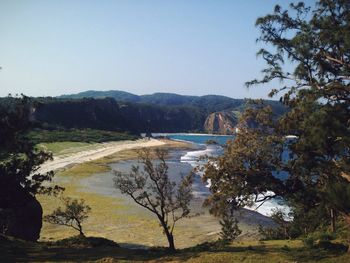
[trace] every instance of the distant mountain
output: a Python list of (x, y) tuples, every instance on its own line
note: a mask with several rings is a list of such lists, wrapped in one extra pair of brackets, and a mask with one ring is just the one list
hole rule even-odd
[(140, 103), (171, 106), (191, 106), (198, 107), (208, 113), (224, 110), (232, 108), (240, 107), (246, 101), (243, 99), (234, 99), (229, 97), (217, 95), (194, 96), (182, 95), (171, 93), (156, 93), (148, 95), (140, 95), (140, 96), (130, 93), (122, 91), (115, 90), (105, 91), (95, 91), (91, 90), (75, 94), (58, 96), (58, 98), (72, 99), (93, 98), (106, 98), (108, 97), (113, 98), (118, 101)]
[(140, 100), (139, 96), (128, 92), (116, 90), (103, 91), (99, 91), (89, 90), (87, 91), (86, 91), (75, 94), (64, 95), (58, 96), (58, 98), (71, 99), (92, 98), (113, 98), (119, 101), (137, 102)]

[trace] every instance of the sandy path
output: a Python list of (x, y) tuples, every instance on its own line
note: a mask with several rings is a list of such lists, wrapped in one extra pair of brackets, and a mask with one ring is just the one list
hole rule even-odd
[(146, 147), (150, 147), (164, 145), (165, 142), (158, 140), (154, 139), (148, 140), (142, 139), (135, 141), (124, 141), (114, 142), (100, 143), (101, 146), (97, 148), (92, 150), (88, 150), (75, 153), (68, 155), (55, 157), (52, 161), (45, 162), (38, 171), (41, 173), (45, 173), (52, 170), (55, 171), (64, 168), (73, 164), (77, 164), (98, 159), (114, 154), (114, 153), (128, 149), (134, 149)]

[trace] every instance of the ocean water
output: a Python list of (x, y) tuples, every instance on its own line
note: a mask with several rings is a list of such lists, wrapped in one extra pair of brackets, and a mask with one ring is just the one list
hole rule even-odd
[[(203, 167), (208, 160), (202, 158), (203, 156), (214, 157), (221, 156), (224, 152), (224, 147), (225, 143), (235, 138), (232, 136), (225, 136), (211, 135), (174, 133), (174, 134), (166, 133), (168, 134), (153, 134), (159, 136), (165, 136), (171, 139), (176, 140), (186, 141), (194, 144), (194, 149), (190, 151), (187, 151), (175, 149), (170, 151), (167, 160), (167, 164), (169, 168), (168, 172), (170, 180), (175, 181), (176, 183), (180, 181), (182, 177), (187, 175), (192, 172), (194, 168)], [(113, 181), (114, 176), (113, 172), (103, 173), (103, 177), (97, 174), (88, 178), (84, 181), (85, 188), (103, 195), (112, 196), (118, 196)], [(197, 209), (201, 209), (203, 201), (210, 193), (209, 188), (210, 182), (202, 182), (202, 176), (203, 172), (197, 170), (194, 175), (193, 188), (194, 199), (193, 201), (194, 205)], [(275, 200), (271, 201), (267, 201), (257, 209), (257, 205), (253, 205), (253, 207), (246, 207), (247, 209), (254, 210), (262, 214), (267, 216), (271, 215), (271, 210), (277, 208), (285, 210), (289, 208), (284, 205), (282, 200)], [(110, 164), (112, 170), (123, 172), (129, 172), (133, 165), (138, 165), (137, 160), (127, 160)], [(218, 142), (218, 144), (205, 144), (209, 140), (214, 140)], [(201, 212), (200, 210), (195, 212)]]
[[(182, 133), (178, 134), (173, 134), (170, 133), (166, 134), (152, 134), (155, 136), (164, 136), (171, 139), (185, 141), (193, 143), (200, 147), (199, 150), (189, 151), (181, 155), (180, 160), (181, 163), (186, 163), (191, 165), (191, 167), (200, 167), (204, 165), (206, 161), (200, 158), (204, 156), (215, 157), (222, 155), (224, 152), (224, 146), (229, 140), (234, 140), (234, 136), (217, 135), (203, 134), (186, 134)], [(284, 203), (282, 199), (275, 199), (267, 201), (259, 207), (259, 204), (255, 204), (251, 207), (245, 207), (248, 209), (256, 211), (269, 217), (274, 209), (278, 209), (282, 210), (287, 214), (291, 211)], [(200, 195), (204, 197), (210, 194), (208, 188), (211, 182), (204, 183), (200, 180), (197, 184), (204, 184), (207, 188), (200, 187)], [(288, 177), (287, 173), (279, 172), (280, 173), (275, 172), (274, 175), (282, 179)], [(207, 140), (214, 140), (219, 144), (212, 144), (206, 145)], [(201, 177), (203, 172), (197, 172), (197, 176)], [(270, 192), (265, 194), (271, 194)]]
[(157, 137), (158, 136), (163, 136), (172, 139), (176, 140), (192, 142), (193, 143), (205, 145), (207, 141), (212, 140), (216, 142), (220, 145), (222, 146), (226, 144), (229, 140), (233, 140), (235, 136), (231, 135), (221, 135), (201, 134), (196, 134), (176, 133), (153, 133), (152, 135)]

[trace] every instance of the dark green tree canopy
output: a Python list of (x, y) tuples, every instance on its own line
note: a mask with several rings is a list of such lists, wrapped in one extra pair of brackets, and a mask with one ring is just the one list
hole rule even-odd
[(28, 140), (26, 134), (32, 127), (33, 124), (30, 119), (32, 109), (32, 105), (28, 97), (23, 96), (19, 97), (11, 97), (7, 98), (6, 103), (0, 103), (0, 184), (1, 192), (0, 197), (1, 207), (6, 207), (6, 201), (15, 191), (18, 187), (22, 187), (25, 191), (34, 196), (35, 194), (60, 190), (60, 187), (45, 187), (41, 184), (45, 181), (51, 181), (54, 172), (42, 174), (38, 172), (40, 165), (47, 160), (52, 158), (50, 153), (38, 150), (33, 143)]
[[(257, 53), (265, 60), (267, 67), (262, 71), (263, 75), (262, 79), (256, 79), (247, 83), (248, 87), (277, 80), (281, 81), (281, 87), (271, 90), (270, 96), (280, 96), (280, 100), (289, 107), (289, 111), (279, 118), (274, 118), (268, 107), (253, 106), (244, 113), (240, 125), (240, 131), (233, 142), (229, 144), (224, 155), (208, 165), (204, 180), (210, 179), (212, 194), (206, 202), (211, 205), (214, 212), (222, 210), (223, 205), (228, 199), (236, 202), (238, 206), (245, 206), (253, 201), (261, 203), (269, 199), (281, 196), (292, 205), (304, 206), (301, 210), (306, 211), (318, 205), (322, 204), (329, 208), (339, 207), (326, 196), (327, 190), (332, 183), (348, 184), (350, 169), (350, 22), (350, 2), (345, 0), (319, 0), (314, 7), (306, 7), (303, 2), (291, 4), (286, 11), (277, 5), (271, 14), (257, 19), (256, 25), (262, 34), (258, 40), (264, 47)], [(289, 139), (288, 135), (293, 135), (295, 139)], [(252, 121), (256, 124), (249, 126)]]

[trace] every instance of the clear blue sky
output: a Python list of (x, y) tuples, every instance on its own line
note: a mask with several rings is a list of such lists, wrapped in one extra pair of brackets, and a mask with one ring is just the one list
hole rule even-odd
[(254, 24), (257, 17), (269, 13), (277, 3), (285, 6), (290, 1), (264, 0), (158, 0), (73, 1), (53, 0), (34, 1), (28, 0), (0, 0), (0, 67), (0, 97), (9, 94), (22, 93), (31, 96), (53, 96), (89, 90), (122, 90), (138, 94), (148, 94), (156, 92), (170, 92), (189, 95), (219, 94), (236, 98), (253, 97), (265, 97), (270, 87), (260, 87), (248, 90), (244, 86), (244, 82), (259, 76), (264, 64), (262, 60), (256, 58), (255, 54), (259, 47), (254, 40), (260, 35)]

